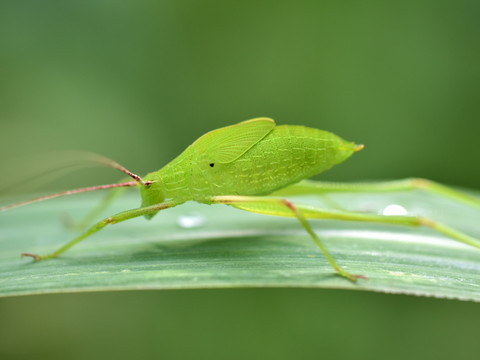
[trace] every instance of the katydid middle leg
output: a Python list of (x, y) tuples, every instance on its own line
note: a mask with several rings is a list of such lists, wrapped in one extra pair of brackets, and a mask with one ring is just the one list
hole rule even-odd
[(296, 217), (304, 228), (310, 235), (318, 247), (322, 252), (330, 264), (338, 274), (354, 282), (359, 278), (367, 279), (367, 277), (362, 275), (357, 275), (351, 274), (341, 268), (336, 262), (307, 222), (303, 213), (298, 207), (286, 199), (282, 199), (265, 197), (235, 196), (217, 196), (210, 199), (212, 203), (224, 204), (231, 205), (240, 209), (270, 215), (274, 215)]

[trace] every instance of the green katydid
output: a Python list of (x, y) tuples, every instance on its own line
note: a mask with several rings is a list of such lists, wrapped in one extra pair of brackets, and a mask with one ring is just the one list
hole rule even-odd
[(305, 179), (320, 173), (345, 160), (365, 146), (348, 142), (329, 132), (302, 126), (276, 125), (271, 118), (256, 118), (211, 131), (199, 138), (175, 159), (158, 171), (150, 173), (143, 178), (129, 171), (114, 161), (100, 157), (98, 161), (121, 171), (132, 177), (133, 181), (89, 187), (52, 194), (27, 201), (2, 207), (0, 211), (60, 196), (102, 189), (125, 187), (139, 187), (142, 200), (141, 207), (116, 214), (99, 221), (82, 234), (50, 254), (42, 255), (23, 253), (37, 261), (57, 257), (74, 245), (110, 224), (114, 224), (143, 215), (149, 220), (159, 211), (179, 205), (191, 200), (206, 204), (227, 204), (239, 209), (262, 214), (297, 218), (338, 274), (352, 281), (366, 276), (350, 274), (338, 265), (305, 219), (334, 219), (429, 227), (460, 242), (480, 248), (480, 242), (466, 234), (429, 219), (416, 216), (389, 216), (314, 207), (291, 203), (285, 197), (304, 194), (321, 194), (331, 191), (351, 192), (360, 191), (387, 191), (406, 190), (419, 188), (428, 190), (480, 209), (480, 200), (436, 183), (422, 179), (411, 179), (379, 183), (344, 184), (309, 181)]

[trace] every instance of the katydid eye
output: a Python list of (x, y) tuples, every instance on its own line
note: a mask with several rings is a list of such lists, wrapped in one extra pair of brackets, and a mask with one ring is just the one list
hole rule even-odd
[(214, 163), (210, 163), (209, 165), (210, 167), (214, 167)]

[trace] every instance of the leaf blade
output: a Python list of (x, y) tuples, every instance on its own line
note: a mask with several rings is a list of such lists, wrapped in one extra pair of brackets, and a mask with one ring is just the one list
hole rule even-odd
[[(339, 263), (349, 271), (369, 276), (369, 281), (353, 284), (335, 275), (326, 261), (296, 220), (252, 214), (224, 206), (208, 206), (190, 203), (164, 211), (151, 223), (139, 218), (110, 227), (79, 244), (57, 259), (36, 263), (18, 257), (20, 253), (26, 251), (46, 253), (63, 244), (75, 235), (62, 227), (57, 218), (67, 208), (74, 217), (79, 217), (90, 208), (98, 197), (93, 195), (58, 200), (2, 214), (0, 220), (0, 296), (6, 296), (61, 292), (188, 288), (235, 287), (323, 287), (411, 294), (480, 301), (480, 251), (458, 243), (427, 229), (416, 229), (399, 226), (331, 221), (311, 221), (312, 226)], [(379, 194), (343, 194), (332, 196), (335, 201), (354, 210), (380, 210), (388, 204), (397, 203), (421, 215), (434, 217), (479, 238), (480, 232), (474, 220), (478, 218), (478, 211), (443, 199), (417, 192)], [(126, 196), (108, 213), (137, 206), (137, 199), (133, 196)], [(195, 227), (183, 224), (181, 219), (201, 217), (205, 223)], [(302, 198), (302, 202), (317, 202), (312, 198)]]

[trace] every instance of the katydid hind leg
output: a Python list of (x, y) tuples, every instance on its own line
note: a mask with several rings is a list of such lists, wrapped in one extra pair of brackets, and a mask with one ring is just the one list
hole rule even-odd
[[(480, 241), (471, 236), (440, 222), (420, 216), (414, 216), (400, 215), (392, 216), (371, 214), (359, 212), (347, 211), (341, 211), (319, 208), (312, 206), (296, 205), (303, 213), (306, 218), (311, 219), (324, 219), (378, 223), (415, 227), (427, 227), (432, 229), (439, 233), (455, 240), (480, 249)], [(284, 214), (283, 216), (288, 216), (288, 214)]]
[(153, 214), (159, 211), (179, 205), (171, 200), (163, 203), (141, 208), (124, 211), (103, 219), (92, 226), (80, 235), (51, 253), (46, 255), (40, 255), (29, 253), (23, 253), (21, 257), (27, 256), (32, 257), (35, 261), (56, 258), (73, 246), (78, 243), (99, 231), (109, 224), (114, 224), (128, 220), (139, 216)]
[(308, 233), (314, 241), (317, 246), (322, 252), (332, 267), (339, 275), (348, 279), (355, 283), (360, 278), (367, 280), (367, 276), (351, 274), (340, 267), (328, 251), (321, 240), (315, 233), (310, 226), (302, 212), (296, 205), (285, 199), (272, 198), (266, 197), (231, 196), (218, 196), (211, 199), (212, 203), (227, 204), (243, 210), (262, 213), (268, 215), (272, 215), (289, 214), (283, 216), (288, 216), (297, 218), (303, 227)]
[[(301, 205), (295, 204), (295, 206), (306, 219), (324, 219), (350, 221), (377, 223), (415, 227), (427, 227), (432, 229), (441, 234), (470, 246), (480, 248), (480, 241), (469, 235), (442, 223), (428, 218), (417, 216), (406, 216), (401, 215), (393, 216), (380, 215), (357, 212), (349, 211), (341, 211), (321, 208), (308, 205)], [(269, 215), (292, 217), (296, 217), (292, 212), (280, 207), (275, 208), (275, 209), (257, 206), (254, 201), (255, 197), (243, 197), (243, 202), (237, 202), (234, 206), (241, 209), (258, 213)], [(230, 197), (216, 197), (217, 202), (227, 201)]]
[(409, 179), (379, 182), (351, 183), (323, 182), (321, 181), (305, 180), (275, 192), (270, 195), (279, 196), (288, 196), (331, 193), (338, 192), (388, 192), (416, 190), (423, 190), (464, 204), (475, 208), (480, 209), (480, 199), (476, 197), (430, 180), (418, 178), (407, 178)]
[[(330, 261), (331, 256), (323, 250), (324, 246), (317, 241), (318, 237), (312, 231), (305, 219), (324, 219), (350, 221), (378, 223), (414, 227), (426, 227), (430, 228), (438, 233), (460, 242), (480, 249), (480, 241), (471, 236), (444, 224), (427, 218), (416, 216), (392, 216), (369, 214), (357, 212), (333, 210), (304, 205), (292, 204), (296, 211), (288, 207), (284, 200), (276, 198), (266, 198), (234, 196), (217, 196), (212, 199), (212, 202), (228, 204), (240, 209), (261, 214), (277, 216), (294, 217), (298, 219)], [(337, 272), (338, 270), (335, 265), (330, 262)], [(283, 207), (280, 202), (284, 202)]]

